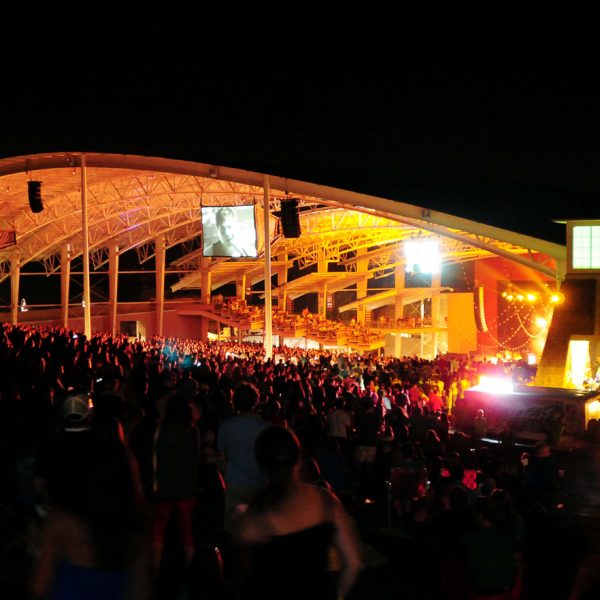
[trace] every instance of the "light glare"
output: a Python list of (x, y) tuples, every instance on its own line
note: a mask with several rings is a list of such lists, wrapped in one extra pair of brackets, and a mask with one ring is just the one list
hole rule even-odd
[(408, 241), (404, 243), (404, 250), (406, 258), (406, 272), (435, 273), (439, 273), (441, 268), (441, 258), (437, 241)]
[(489, 377), (481, 374), (479, 381), (479, 385), (475, 386), (471, 389), (479, 391), (503, 393), (508, 393), (513, 391), (513, 385), (511, 381), (506, 379), (495, 377)]

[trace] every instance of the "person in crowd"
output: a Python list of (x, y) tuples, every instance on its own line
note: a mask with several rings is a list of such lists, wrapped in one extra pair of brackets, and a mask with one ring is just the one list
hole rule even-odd
[(237, 415), (223, 422), (219, 428), (217, 440), (217, 449), (222, 453), (225, 464), (226, 502), (225, 517), (226, 530), (230, 528), (232, 516), (237, 506), (250, 503), (265, 482), (264, 477), (259, 468), (253, 450), (256, 436), (270, 424), (254, 413), (254, 409), (258, 403), (259, 397), (258, 389), (252, 383), (242, 382), (235, 389), (233, 400)]
[(197, 491), (197, 475), (201, 449), (198, 431), (192, 421), (191, 406), (184, 395), (175, 394), (170, 397), (167, 405), (164, 419), (160, 422), (154, 434), (153, 447), (153, 513), (152, 538), (154, 567), (158, 571), (162, 556), (165, 532), (171, 513), (175, 511), (180, 536), (183, 543), (185, 564), (189, 566), (194, 555), (195, 547), (193, 532), (193, 520)]
[(135, 463), (125, 445), (116, 437), (110, 437), (94, 430), (89, 421), (91, 416), (87, 398), (73, 397), (66, 399), (61, 411), (61, 427), (45, 458), (48, 489), (49, 512), (41, 534), (37, 561), (31, 583), (31, 590), (34, 598), (85, 600), (92, 598), (109, 598), (117, 600), (150, 598), (150, 560), (148, 554), (147, 527), (139, 478)]
[(488, 421), (483, 410), (479, 409), (475, 418), (472, 425), (473, 430), (473, 434), (475, 438), (480, 439), (484, 436), (488, 429)]
[(544, 442), (538, 442), (535, 447), (533, 454), (525, 453), (522, 458), (523, 470), (523, 491), (525, 502), (530, 509), (535, 507), (550, 512), (554, 510), (554, 499), (557, 486), (557, 473), (556, 464), (551, 454), (551, 449), (550, 445)]
[(352, 420), (350, 415), (345, 408), (344, 398), (341, 396), (335, 400), (334, 408), (329, 414), (327, 420), (327, 431), (328, 435), (336, 439), (343, 453), (346, 453), (347, 449), (348, 434), (352, 428)]
[[(261, 432), (256, 440), (255, 451), (256, 459), (267, 479), (267, 487), (240, 517), (236, 528), (236, 539), (239, 545), (248, 549), (251, 559), (246, 568), (246, 577), (242, 586), (243, 598), (259, 597), (268, 599), (285, 597), (291, 599), (310, 598), (329, 599), (342, 598), (352, 587), (361, 568), (362, 562), (358, 544), (346, 513), (338, 500), (327, 490), (302, 481), (300, 459), (301, 449), (297, 438), (291, 431), (278, 427), (269, 427)], [(336, 581), (327, 569), (328, 548), (333, 544), (343, 564)]]
[(492, 597), (501, 600), (518, 600), (521, 594), (522, 584), (522, 543), (515, 531), (512, 504), (510, 499), (504, 490), (496, 489), (492, 493), (487, 503), (483, 505), (480, 515), (479, 526), (466, 534), (463, 539), (463, 550), (466, 597), (470, 600), (479, 600)]

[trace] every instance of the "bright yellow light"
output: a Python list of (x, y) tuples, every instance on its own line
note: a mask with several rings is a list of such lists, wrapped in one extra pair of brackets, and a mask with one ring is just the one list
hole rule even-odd
[(600, 419), (600, 401), (595, 400), (586, 404), (585, 408), (586, 420), (586, 425), (589, 420), (593, 418), (596, 419)]
[(553, 293), (550, 298), (550, 302), (554, 304), (559, 304), (563, 302), (564, 302), (564, 295), (561, 293)]
[(505, 290), (502, 294), (502, 297), (505, 298), (506, 298), (508, 294)]
[(439, 273), (441, 268), (441, 256), (439, 250), (439, 243), (435, 240), (409, 241), (404, 242), (404, 251), (406, 258), (406, 271), (409, 272), (411, 271), (423, 273)]
[(545, 318), (541, 317), (537, 317), (535, 321), (536, 325), (541, 328), (546, 328), (548, 324), (547, 320)]
[(534, 365), (537, 363), (537, 359), (535, 354), (531, 353), (529, 355), (528, 353), (527, 361), (529, 365)]
[(585, 379), (587, 370), (590, 362), (589, 355), (589, 348), (590, 342), (587, 340), (571, 340), (569, 343), (568, 358), (569, 373), (568, 374), (570, 382), (577, 387), (581, 387)]
[(517, 300), (519, 301), (523, 301), (524, 299), (524, 298), (523, 294), (518, 294), (517, 296)]
[(537, 300), (537, 296), (536, 295), (532, 293), (528, 293), (527, 296), (527, 301), (530, 302), (534, 302)]
[(479, 384), (470, 389), (481, 391), (490, 392), (505, 393), (513, 391), (513, 386), (510, 380), (494, 377), (489, 377), (482, 374), (479, 379)]
[(508, 301), (512, 301), (514, 298), (515, 297), (511, 294), (508, 294), (506, 297)]

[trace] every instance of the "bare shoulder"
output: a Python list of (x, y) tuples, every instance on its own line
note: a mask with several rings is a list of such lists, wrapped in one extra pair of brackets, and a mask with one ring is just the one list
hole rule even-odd
[(235, 515), (235, 538), (238, 543), (243, 544), (257, 544), (266, 542), (269, 538), (271, 534), (271, 522), (268, 512), (261, 512), (253, 510), (246, 510)]

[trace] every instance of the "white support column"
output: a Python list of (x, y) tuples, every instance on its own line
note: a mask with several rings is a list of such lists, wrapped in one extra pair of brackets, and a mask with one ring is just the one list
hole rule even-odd
[(113, 241), (109, 247), (109, 296), (110, 318), (110, 328), (112, 336), (117, 335), (117, 322), (118, 300), (119, 258), (119, 247), (116, 241)]
[[(208, 257), (200, 257), (200, 264), (201, 280), (200, 301), (204, 304), (210, 304), (211, 296), (212, 275), (209, 268), (212, 260)], [(208, 317), (201, 317), (200, 322), (200, 339), (204, 341), (208, 341), (209, 321)]]
[(420, 358), (423, 359), (424, 357), (424, 344), (425, 346), (424, 337), (424, 330), (423, 326), (424, 316), (424, 302), (421, 298), (420, 305)]
[(244, 273), (240, 279), (236, 280), (236, 297), (242, 300), (245, 300), (246, 294), (246, 287), (247, 277)]
[(318, 307), (319, 315), (326, 319), (327, 313), (327, 300), (328, 288), (327, 283), (324, 283), (321, 291), (319, 291), (318, 300)]
[(440, 308), (441, 300), (440, 296), (441, 280), (441, 270), (440, 272), (432, 275), (432, 288), (436, 288), (432, 290), (431, 307), (432, 339), (432, 345), (433, 359), (438, 353), (438, 340), (439, 336), (436, 329), (439, 327), (440, 321)]
[(211, 283), (212, 275), (209, 268), (212, 260), (208, 257), (203, 257), (200, 259), (201, 281), (201, 295), (200, 299), (203, 304), (210, 304), (211, 298)]
[(156, 304), (155, 308), (156, 316), (156, 332), (158, 336), (163, 336), (164, 310), (165, 265), (166, 259), (166, 247), (164, 235), (160, 235), (155, 238), (155, 261), (156, 265), (155, 276), (155, 288)]
[[(287, 268), (288, 252), (283, 252), (278, 256), (278, 260), (283, 263), (285, 263), (284, 266), (280, 266), (277, 275), (277, 284), (279, 288), (288, 282), (288, 266)], [(283, 291), (278, 291), (278, 309), (281, 311), (287, 311), (287, 291)]]
[(265, 358), (272, 358), (272, 347), (273, 343), (272, 334), (272, 300), (271, 277), (271, 265), (270, 230), (269, 226), (270, 214), (270, 206), (269, 202), (270, 190), (269, 176), (265, 174), (263, 184), (263, 189), (264, 193), (263, 197), (264, 221), (264, 281), (265, 289), (264, 312), (265, 323), (264, 328), (264, 336)]
[(11, 259), (10, 268), (11, 299), (11, 325), (18, 325), (19, 299), (20, 267), (20, 259), (16, 257)]
[[(367, 282), (368, 261), (369, 262), (368, 258), (357, 260), (357, 273), (364, 273), (364, 277), (357, 283), (357, 300), (367, 297), (368, 280)], [(365, 325), (366, 321), (366, 306), (363, 304), (357, 308), (357, 317), (356, 319), (357, 323)], [(357, 256), (359, 256), (366, 253), (366, 249), (359, 249), (357, 252)]]
[[(325, 282), (322, 287), (318, 292), (318, 314), (324, 318), (326, 317), (327, 304), (327, 285)], [(318, 273), (328, 273), (328, 264), (325, 258), (325, 254), (323, 249), (320, 249), (318, 256)]]
[[(400, 264), (395, 267), (394, 280), (394, 286), (397, 291), (405, 289), (405, 264)], [(402, 295), (397, 295), (395, 299), (394, 312), (394, 326), (398, 329), (398, 320), (403, 318), (404, 302)], [(397, 332), (394, 339), (394, 356), (399, 357), (402, 355), (402, 336)]]
[(64, 244), (61, 248), (60, 260), (61, 270), (61, 316), (62, 326), (66, 328), (68, 327), (69, 295), (70, 287), (70, 271), (71, 267), (70, 254), (70, 244)]
[(84, 321), (84, 333), (87, 339), (91, 339), (91, 302), (90, 279), (89, 254), (89, 238), (88, 217), (87, 194), (87, 176), (85, 156), (83, 153), (80, 160), (81, 176), (81, 192), (82, 214), (82, 223), (83, 251), (82, 255), (83, 265), (83, 301), (84, 305), (83, 309)]

